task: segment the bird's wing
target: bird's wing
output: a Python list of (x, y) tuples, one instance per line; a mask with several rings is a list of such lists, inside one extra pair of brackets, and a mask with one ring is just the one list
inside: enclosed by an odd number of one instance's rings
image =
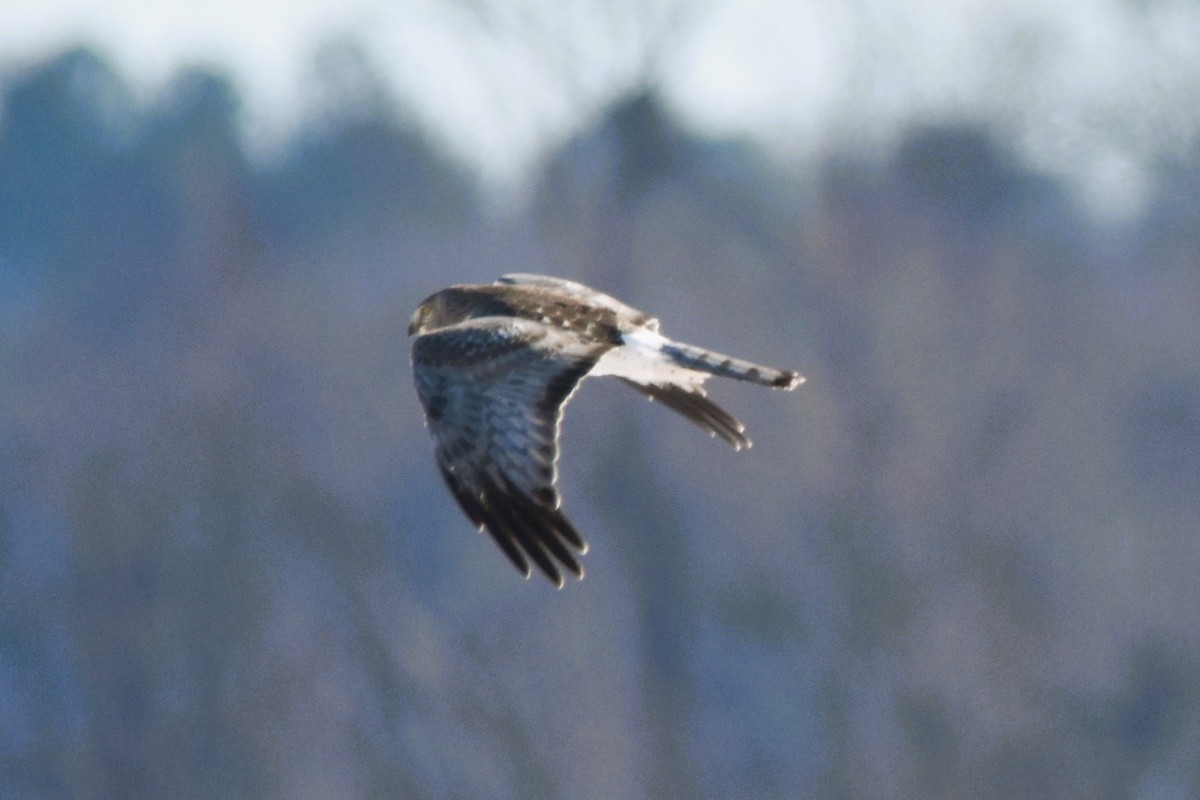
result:
[(523, 273), (510, 273), (499, 278), (496, 283), (506, 285), (531, 287), (545, 289), (564, 295), (585, 306), (603, 308), (616, 313), (618, 318), (632, 326), (645, 327), (656, 332), (660, 326), (659, 320), (609, 295), (578, 282), (551, 276)]
[(416, 337), (412, 355), (416, 386), (434, 442), (436, 461), (451, 492), (473, 524), (488, 532), (516, 567), (528, 577), (531, 561), (557, 585), (562, 586), (561, 566), (580, 577), (583, 571), (575, 555), (586, 552), (587, 544), (562, 513), (560, 496), (556, 488), (559, 426), (565, 404), (605, 348), (581, 342), (571, 333), (529, 320), (501, 317), (477, 318)]
[(753, 444), (745, 433), (745, 426), (722, 407), (710, 399), (702, 386), (698, 384), (670, 383), (645, 383), (621, 377), (625, 383), (650, 399), (658, 402), (682, 415), (713, 436), (718, 436), (738, 450)]

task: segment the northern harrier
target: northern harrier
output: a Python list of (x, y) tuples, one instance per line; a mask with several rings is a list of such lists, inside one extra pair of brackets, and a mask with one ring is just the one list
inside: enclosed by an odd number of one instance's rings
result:
[(652, 400), (657, 400), (738, 449), (751, 446), (741, 423), (707, 397), (702, 385), (713, 374), (791, 391), (805, 380), (798, 373), (761, 366), (667, 339), (659, 331), (658, 320), (586, 285), (551, 277), (513, 273), (490, 285), (453, 286), (428, 297), (414, 312), (409, 327), (415, 383), (435, 445), (435, 457), (444, 480), (464, 512), (481, 531), (487, 531), (515, 566), (528, 578), (531, 561), (560, 588), (563, 583), (561, 567), (582, 578), (584, 572), (576, 557), (587, 552), (587, 544), (564, 515), (556, 486), (559, 426), (565, 406), (583, 377), (613, 374)]

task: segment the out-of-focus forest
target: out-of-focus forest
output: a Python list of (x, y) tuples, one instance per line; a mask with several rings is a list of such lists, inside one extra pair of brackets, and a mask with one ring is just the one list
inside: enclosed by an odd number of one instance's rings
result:
[[(191, 69), (147, 100), (99, 53), (81, 48), (8, 73), (0, 106), (0, 798), (616, 797), (695, 798), (1174, 798), (1200, 795), (1200, 159), (1165, 162), (1153, 198), (1135, 220), (1099, 225), (1052, 179), (1025, 166), (1002, 134), (973, 125), (932, 123), (910, 129), (883, 158), (832, 154), (811, 171), (783, 169), (753, 146), (690, 134), (652, 89), (626, 94), (542, 164), (522, 203), (502, 212), (371, 77), (327, 75), (337, 99), (274, 159), (252, 160), (239, 139), (240, 94), (222, 74)], [(537, 579), (525, 584), (487, 538), (474, 532), (438, 481), (409, 373), (405, 323), (418, 300), (447, 283), (489, 281), (507, 271), (547, 272), (586, 281), (660, 317), (669, 335), (807, 374), (793, 395), (717, 383), (712, 394), (746, 422), (757, 446), (739, 454), (614, 382), (590, 381), (568, 409), (562, 468), (566, 508), (591, 542), (586, 579), (557, 592)]]

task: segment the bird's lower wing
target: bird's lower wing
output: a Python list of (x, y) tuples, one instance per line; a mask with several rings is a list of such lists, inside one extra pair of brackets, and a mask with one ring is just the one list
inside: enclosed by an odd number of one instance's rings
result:
[(708, 398), (703, 388), (698, 385), (659, 384), (639, 383), (622, 377), (623, 382), (652, 400), (659, 402), (690, 420), (704, 430), (725, 440), (736, 449), (752, 446), (752, 441), (744, 434), (745, 426), (721, 407)]
[(528, 576), (531, 561), (556, 584), (562, 586), (562, 568), (580, 577), (583, 571), (575, 555), (586, 552), (586, 543), (561, 512), (557, 485), (558, 431), (563, 408), (579, 382), (595, 364), (596, 355), (568, 333), (527, 320), (504, 318), (480, 318), (418, 336), (413, 345), (413, 365), (418, 394), (424, 406), (439, 468), (450, 491), (471, 521), (489, 534), (518, 569)]

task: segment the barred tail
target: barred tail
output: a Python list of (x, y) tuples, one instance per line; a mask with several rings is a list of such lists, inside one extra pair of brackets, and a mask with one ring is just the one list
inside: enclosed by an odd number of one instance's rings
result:
[(663, 354), (682, 367), (716, 375), (787, 390), (792, 390), (804, 382), (804, 377), (794, 371), (777, 369), (730, 357), (691, 345), (677, 342), (669, 342), (661, 346)]

